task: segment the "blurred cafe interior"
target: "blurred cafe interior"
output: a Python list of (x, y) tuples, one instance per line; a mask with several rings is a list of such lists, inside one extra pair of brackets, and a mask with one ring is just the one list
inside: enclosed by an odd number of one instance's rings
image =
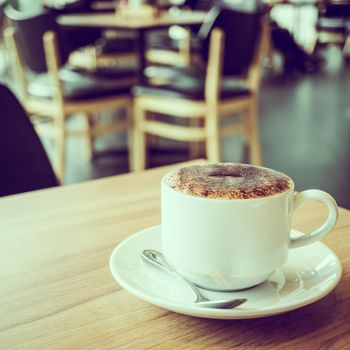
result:
[(0, 136), (1, 150), (0, 197), (48, 187), (69, 184), (201, 158), (215, 161), (252, 163), (279, 170), (290, 175), (295, 181), (297, 189), (318, 188), (331, 193), (342, 207), (350, 208), (350, 27), (350, 2), (343, 0), (157, 0), (0, 0), (0, 113), (1, 119)]

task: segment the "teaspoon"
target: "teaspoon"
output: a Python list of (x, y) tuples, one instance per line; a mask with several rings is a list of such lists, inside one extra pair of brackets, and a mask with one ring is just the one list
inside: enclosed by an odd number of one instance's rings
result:
[(186, 285), (192, 289), (196, 296), (196, 300), (194, 302), (196, 305), (204, 307), (211, 308), (232, 309), (246, 302), (248, 300), (244, 298), (225, 300), (210, 300), (201, 293), (195, 284), (183, 276), (167, 261), (165, 257), (161, 252), (154, 250), (144, 250), (141, 255), (144, 260), (153, 265), (169, 273), (171, 273), (182, 279), (186, 284)]

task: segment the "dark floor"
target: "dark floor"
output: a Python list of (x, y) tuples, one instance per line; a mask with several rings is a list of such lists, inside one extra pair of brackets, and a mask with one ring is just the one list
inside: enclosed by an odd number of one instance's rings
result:
[[(291, 74), (266, 74), (263, 80), (260, 102), (260, 120), (262, 144), (264, 157), (264, 165), (287, 173), (295, 180), (297, 190), (316, 188), (324, 190), (332, 194), (340, 205), (350, 209), (350, 69), (343, 63), (340, 51), (335, 48), (329, 48), (325, 54), (327, 59), (325, 68), (321, 72), (306, 74), (297, 73)], [(119, 174), (127, 171), (128, 167), (125, 146), (125, 138), (112, 138), (96, 141), (96, 149), (108, 148), (117, 149), (117, 151), (97, 151), (95, 160), (91, 164), (85, 159), (83, 144), (78, 141), (71, 140), (68, 147), (68, 167), (66, 183), (70, 183), (98, 177)], [(174, 163), (188, 159), (184, 144), (177, 147), (160, 147), (151, 151), (151, 166)], [(223, 141), (223, 161), (245, 161), (242, 157), (242, 138), (236, 137)]]
[[(287, 173), (295, 180), (297, 190), (312, 188), (319, 188), (332, 194), (340, 205), (350, 209), (350, 65), (348, 69), (343, 62), (341, 52), (335, 48), (330, 48), (324, 52), (327, 64), (323, 70), (317, 73), (303, 74), (299, 73), (289, 74), (282, 73), (274, 75), (270, 72), (266, 72), (262, 84), (260, 102), (260, 122), (264, 165)], [(128, 172), (125, 135), (118, 136), (112, 135), (97, 139), (95, 143), (96, 153), (95, 159), (91, 162), (86, 158), (84, 144), (81, 139), (71, 138), (67, 144), (67, 169), (65, 183), (70, 183)], [(187, 160), (188, 155), (183, 144), (170, 144), (161, 142), (159, 148), (151, 150), (150, 161), (152, 167)], [(243, 144), (241, 136), (223, 140), (223, 160), (235, 162), (246, 161), (243, 157)], [(113, 113), (103, 115), (103, 118), (113, 117)], [(79, 120), (73, 122), (73, 127)]]
[(328, 64), (322, 73), (290, 77), (284, 76), (269, 78), (265, 80), (261, 97), (261, 130), (265, 165), (282, 171), (290, 175), (295, 181), (297, 189), (316, 188), (322, 189), (332, 194), (341, 206), (350, 208), (350, 86), (350, 70), (343, 65), (337, 49), (330, 49), (327, 56)]

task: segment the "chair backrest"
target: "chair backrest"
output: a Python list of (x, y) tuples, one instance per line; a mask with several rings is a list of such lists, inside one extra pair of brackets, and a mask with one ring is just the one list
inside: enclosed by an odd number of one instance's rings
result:
[(43, 39), (44, 34), (49, 31), (56, 33), (58, 42), (58, 47), (60, 50), (60, 63), (63, 65), (67, 60), (69, 51), (64, 43), (60, 34), (60, 30), (53, 14), (44, 10), (32, 13), (18, 11), (11, 5), (7, 5), (5, 8), (5, 15), (10, 19), (18, 34), (19, 48), (25, 64), (33, 71), (37, 73), (43, 73), (47, 71)]
[(237, 76), (242, 76), (246, 75), (254, 57), (256, 46), (261, 30), (261, 21), (262, 11), (258, 5), (247, 6), (232, 4), (228, 4), (224, 2), (215, 5), (209, 12), (205, 21), (200, 29), (198, 36), (202, 43), (202, 57), (207, 60), (210, 41), (210, 36), (211, 32), (215, 27), (220, 29), (225, 33), (223, 60), (223, 64), (222, 71), (224, 75)]
[(319, 17), (338, 18), (345, 19), (350, 17), (350, 1), (348, 0), (344, 0), (340, 1), (328, 1), (320, 3), (319, 8)]
[(189, 7), (190, 8), (194, 10), (198, 10), (207, 11), (211, 8), (216, 1), (217, 0), (186, 0), (183, 6)]
[(0, 117), (0, 196), (4, 196), (24, 192), (50, 187), (58, 185), (56, 178), (44, 149), (31, 123), (24, 110), (12, 92), (5, 86), (0, 84), (0, 105), (2, 109)]

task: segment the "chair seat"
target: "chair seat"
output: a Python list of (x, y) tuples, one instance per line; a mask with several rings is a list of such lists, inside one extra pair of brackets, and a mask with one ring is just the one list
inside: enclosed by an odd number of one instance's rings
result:
[[(193, 100), (205, 100), (205, 71), (198, 68), (184, 68), (150, 67), (148, 69), (148, 75), (146, 69), (146, 76), (156, 78), (158, 68), (158, 76), (166, 82), (158, 85), (148, 83), (144, 85), (137, 85), (132, 88), (132, 93), (136, 96), (147, 95), (171, 98), (179, 98)], [(242, 96), (247, 96), (251, 94), (250, 90), (245, 81), (229, 77), (222, 77), (221, 82), (220, 99), (227, 99)], [(150, 68), (154, 68), (152, 74), (149, 74)]]
[(338, 18), (324, 18), (320, 17), (317, 21), (316, 25), (316, 29), (319, 31), (325, 31), (330, 32), (343, 34), (346, 30), (346, 22), (344, 19)]
[(144, 72), (145, 76), (149, 79), (159, 79), (168, 81), (177, 80), (181, 78), (185, 78), (185, 79), (190, 77), (195, 79), (204, 78), (206, 73), (204, 66), (197, 65), (195, 66), (187, 66), (185, 67), (181, 66), (177, 67), (171, 66), (164, 66), (166, 65), (160, 66), (148, 66)]
[[(131, 85), (125, 83), (125, 78), (130, 77), (131, 80), (134, 77), (131, 73), (128, 77), (127, 71), (120, 71), (118, 76), (118, 71), (110, 72), (112, 75), (108, 78), (102, 76), (107, 75), (107, 71), (102, 72), (95, 72), (83, 73), (79, 70), (74, 70), (66, 68), (60, 70), (60, 80), (62, 84), (64, 97), (65, 101), (82, 101), (86, 100), (130, 93), (130, 89)], [(29, 84), (28, 91), (31, 96), (49, 99), (53, 97), (55, 92), (49, 77), (47, 74), (39, 74)]]
[(130, 63), (132, 64), (126, 63), (128, 64), (119, 65), (116, 67), (98, 67), (95, 69), (88, 70), (79, 68), (69, 68), (69, 69), (84, 75), (92, 76), (92, 77), (105, 79), (110, 80), (114, 80), (119, 79), (119, 80), (127, 78), (135, 78), (135, 82), (137, 78), (136, 76), (138, 68), (136, 64)]

